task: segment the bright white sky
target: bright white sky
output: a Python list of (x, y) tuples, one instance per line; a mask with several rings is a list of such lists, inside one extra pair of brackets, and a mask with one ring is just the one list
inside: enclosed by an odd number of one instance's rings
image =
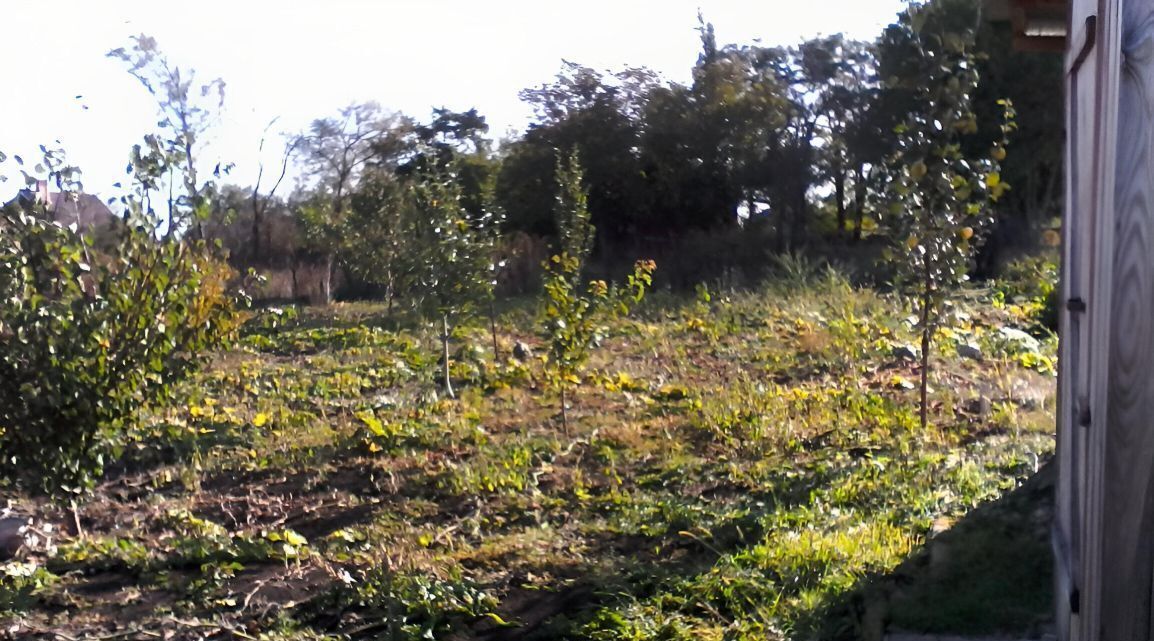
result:
[(261, 132), (273, 117), (280, 117), (273, 131), (295, 131), (353, 101), (376, 100), (386, 107), (424, 120), (434, 106), (460, 110), (476, 107), (489, 120), (493, 137), (524, 128), (530, 112), (516, 97), (520, 89), (549, 82), (565, 59), (600, 69), (617, 69), (626, 65), (651, 67), (670, 80), (685, 81), (699, 51), (696, 16), (699, 7), (716, 29), (719, 43), (793, 44), (813, 35), (839, 33), (872, 41), (903, 7), (903, 0), (585, 0), (576, 3), (551, 0), (143, 0), (5, 0), (0, 3), (0, 79), (0, 150), (34, 159), (38, 144), (61, 140), (72, 162), (85, 170), (86, 191), (109, 196), (111, 183), (121, 180), (131, 145), (155, 128), (155, 107), (143, 88), (125, 72), (122, 62), (104, 57), (110, 49), (129, 45), (129, 36), (144, 33), (156, 38), (163, 52), (177, 65), (197, 69), (199, 79), (223, 78), (227, 82), (225, 113), (211, 136), (211, 155), (201, 160), (210, 167), (222, 157), (237, 163), (229, 181), (247, 185), (255, 178)]

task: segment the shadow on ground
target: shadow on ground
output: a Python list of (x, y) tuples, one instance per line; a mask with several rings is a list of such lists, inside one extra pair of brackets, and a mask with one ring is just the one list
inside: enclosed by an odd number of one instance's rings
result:
[(1056, 467), (1051, 461), (1021, 485), (996, 501), (980, 506), (930, 540), (916, 553), (889, 574), (868, 577), (846, 596), (814, 613), (815, 637), (825, 639), (858, 639), (876, 641), (896, 632), (945, 635), (985, 636), (1036, 639), (1053, 630), (1053, 561), (1048, 539), (1052, 520)]

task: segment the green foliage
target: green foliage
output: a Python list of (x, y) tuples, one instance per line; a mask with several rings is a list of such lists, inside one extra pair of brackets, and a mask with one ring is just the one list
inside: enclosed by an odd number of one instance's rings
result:
[[(374, 241), (385, 243), (377, 250), (386, 257), (392, 256), (393, 247), (390, 235), (397, 232), (396, 208), (385, 207), (389, 192), (381, 193), (379, 187), (387, 183), (388, 173), (410, 149), (411, 122), (401, 114), (385, 113), (376, 102), (346, 105), (336, 116), (312, 121), (309, 131), (298, 138), (301, 156), (315, 182), (295, 209), (300, 232), (303, 255), (323, 259), (325, 271), (322, 287), (325, 304), (333, 302), (332, 280), (334, 268), (351, 259), (355, 271), (359, 256), (356, 252), (371, 248)], [(386, 178), (386, 183), (377, 183), (366, 190), (367, 202), (363, 202), (355, 216), (349, 211), (355, 189), (366, 174), (381, 173), (377, 178)], [(368, 256), (364, 263), (369, 270), (379, 267), (379, 256)], [(367, 217), (372, 219), (372, 226), (362, 229)], [(371, 282), (388, 279), (386, 274)]]
[(58, 577), (43, 567), (33, 562), (19, 561), (10, 561), (0, 565), (0, 616), (8, 616), (21, 613), (30, 608), (36, 603), (38, 597), (55, 583)]
[[(1001, 220), (1018, 224), (1000, 226), (998, 237), (989, 239), (986, 247), (1012, 247), (1032, 241), (1040, 225), (1046, 224), (1049, 217), (1060, 217), (1063, 200), (1063, 166), (1065, 115), (1056, 105), (1061, 104), (1065, 66), (1061, 56), (1038, 55), (1014, 44), (1014, 30), (1010, 22), (983, 21), (975, 44), (985, 55), (977, 61), (981, 79), (974, 96), (974, 110), (980, 123), (996, 123), (1004, 110), (997, 100), (1011, 100), (1017, 113), (1018, 128), (1014, 133), (1014, 153), (1003, 162), (1000, 171), (1003, 180), (1015, 187), (996, 204)], [(975, 139), (966, 143), (970, 149), (982, 150), (1002, 136), (995, 127), (982, 127)]]
[(430, 577), (401, 574), (382, 568), (370, 571), (345, 598), (350, 604), (364, 608), (381, 622), (380, 629), (392, 639), (410, 641), (441, 638), (460, 627), (461, 619), (473, 619), (486, 616), (500, 624), (504, 623), (495, 612), (496, 600), (483, 591), (481, 587), (457, 575), (444, 580)]
[(611, 287), (602, 280), (589, 281), (584, 292), (571, 285), (575, 276), (580, 270), (580, 262), (574, 257), (564, 254), (552, 257), (546, 267), (545, 293), (547, 300), (544, 313), (549, 333), (549, 348), (550, 379), (555, 383), (576, 383), (575, 377), (593, 349), (604, 339), (607, 328), (604, 323), (610, 316), (628, 313), (631, 306), (641, 300), (651, 283), (655, 264), (651, 261), (638, 261), (623, 288)]
[(462, 193), (453, 173), (444, 169), (434, 168), (419, 175), (412, 185), (412, 200), (415, 213), (409, 260), (415, 263), (414, 296), (418, 305), (427, 315), (441, 320), (442, 380), (445, 391), (451, 397), (455, 395), (451, 383), (449, 345), (452, 323), (475, 309), (477, 305), (493, 296), (498, 265), (495, 254), (498, 218), (487, 210), (471, 215), (465, 206)]
[(1042, 254), (1015, 260), (1006, 265), (994, 283), (995, 294), (994, 305), (1006, 309), (1019, 318), (1033, 331), (1041, 333), (1056, 332), (1058, 328), (1059, 294), (1058, 288), (1059, 268), (1056, 257)]
[[(967, 157), (961, 139), (979, 130), (971, 99), (979, 81), (974, 48), (977, 8), (973, 0), (945, 0), (931, 4), (911, 7), (906, 36), (911, 59), (906, 60), (909, 75), (899, 80), (910, 91), (917, 106), (898, 128), (894, 175), (890, 188), (892, 193), (891, 224), (895, 246), (891, 259), (897, 267), (897, 285), (913, 304), (922, 336), (922, 401), (925, 405), (931, 339), (944, 317), (945, 306), (952, 291), (966, 280), (977, 243), (992, 221), (991, 206), (1008, 188), (998, 173), (1010, 132), (1015, 128), (1013, 107), (1005, 100), (1001, 135), (985, 158)], [(922, 421), (927, 414), (923, 406)]]
[(440, 170), (433, 170), (417, 179), (411, 186), (411, 197), (415, 213), (411, 252), (417, 264), (414, 295), (419, 297), (421, 308), (432, 318), (466, 313), (491, 296), (497, 267), (494, 255), (498, 218), (488, 210), (472, 216), (464, 206), (462, 193), (453, 173)]
[[(145, 197), (129, 204), (138, 218), (151, 218), (152, 214), (144, 209), (151, 207), (150, 193), (156, 192), (158, 200), (167, 187), (167, 214), (163, 223), (165, 238), (175, 238), (193, 224), (196, 237), (203, 238), (201, 223), (210, 216), (209, 198), (215, 188), (213, 180), (202, 181), (198, 179), (197, 159), (203, 147), (202, 137), (214, 122), (224, 102), (225, 82), (219, 78), (197, 85), (195, 71), (174, 66), (163, 53), (154, 38), (142, 34), (132, 37), (132, 47), (112, 49), (107, 55), (126, 64), (130, 74), (140, 82), (156, 101), (161, 132), (145, 136), (143, 145), (134, 145), (130, 166), (136, 182)], [(181, 179), (183, 193), (175, 196), (173, 180)], [(213, 172), (216, 179), (229, 167), (218, 164)]]
[(299, 319), (300, 312), (298, 307), (288, 306), (290, 307), (266, 307), (258, 310), (245, 322), (244, 331), (245, 336), (258, 335), (268, 336), (279, 335), (281, 331), (292, 326)]
[(554, 209), (559, 238), (559, 255), (566, 256), (577, 261), (573, 277), (578, 278), (586, 260), (592, 251), (595, 239), (595, 229), (591, 222), (591, 216), (588, 206), (588, 196), (584, 183), (584, 172), (577, 154), (573, 153), (564, 162), (561, 156), (557, 156), (555, 177), (557, 188)]
[(412, 255), (415, 219), (417, 213), (407, 198), (406, 186), (391, 176), (378, 171), (364, 177), (352, 197), (347, 219), (332, 243), (339, 244), (343, 263), (354, 276), (363, 281), (383, 288), (385, 297), (390, 303), (396, 298), (414, 294), (415, 281), (420, 264)]
[(503, 451), (497, 451), (472, 461), (468, 465), (449, 469), (443, 484), (453, 494), (464, 496), (473, 496), (496, 493), (501, 494), (519, 494), (535, 489), (536, 481), (532, 473), (537, 463), (538, 453), (528, 446), (515, 446)]
[(153, 406), (171, 396), (175, 384), (189, 375), (238, 326), (227, 268), (214, 260), (202, 245), (157, 241), (140, 230), (124, 229), (119, 244), (107, 254), (93, 254), (84, 236), (43, 219), (43, 214), (10, 206), (0, 213), (0, 393), (0, 466), (7, 475), (53, 496), (75, 494), (87, 489), (101, 470), (110, 445), (135, 421), (141, 407)]
[[(64, 540), (42, 565), (59, 579), (25, 600), (26, 616), (38, 621), (74, 611), (114, 619), (122, 592), (150, 605), (137, 624), (147, 632), (171, 626), (169, 615), (218, 627), (246, 625), (245, 634), (299, 639), (321, 634), (410, 638), (494, 634), (505, 620), (540, 638), (693, 639), (838, 638), (815, 630), (854, 628), (861, 612), (841, 610), (873, 576), (894, 576), (903, 595), (917, 594), (903, 563), (919, 554), (931, 523), (940, 516), (959, 518), (1028, 477), (1052, 449), (1052, 377), (1039, 375), (1018, 360), (1031, 353), (1053, 358), (1053, 341), (1029, 348), (1009, 313), (986, 306), (983, 289), (966, 292), (983, 303), (954, 337), (978, 343), (991, 357), (975, 362), (944, 352), (942, 364), (951, 374), (933, 392), (934, 424), (922, 431), (908, 390), (889, 384), (894, 376), (910, 376), (910, 364), (890, 354), (913, 337), (895, 297), (818, 276), (808, 284), (749, 292), (702, 289), (691, 299), (665, 294), (632, 318), (603, 317), (609, 340), (582, 373), (581, 404), (591, 410), (565, 434), (555, 421), (555, 390), (541, 381), (537, 358), (487, 370), (455, 401), (428, 390), (439, 365), (420, 346), (438, 333), (422, 323), (387, 331), (373, 325), (386, 308), (362, 303), (306, 308), (285, 324), (254, 317), (247, 340), (261, 338), (259, 349), (227, 352), (177, 392), (179, 402), (151, 411), (133, 451), (198, 451), (198, 459), (166, 458), (163, 465), (103, 486), (81, 517), (90, 528), (87, 540)], [(998, 605), (1000, 620), (1007, 635), (1038, 612), (1033, 594)], [(950, 611), (930, 594), (889, 615), (923, 622), (931, 611)], [(1036, 559), (1048, 550), (1044, 532), (1022, 531), (1021, 549)], [(468, 320), (454, 334), (470, 362), (468, 342), (488, 329)], [(560, 612), (545, 624), (524, 614), (526, 607)], [(956, 612), (980, 611), (989, 602), (966, 596)], [(527, 301), (505, 318), (527, 318), (536, 301)], [(113, 580), (131, 585), (112, 594), (94, 589)], [(980, 416), (976, 396), (987, 396), (990, 409)], [(519, 337), (548, 356), (534, 336)], [(104, 525), (112, 512), (124, 526)], [(960, 595), (968, 582), (945, 586)]]
[(582, 288), (581, 277), (585, 262), (592, 248), (594, 230), (590, 222), (582, 179), (583, 174), (577, 157), (573, 154), (566, 163), (558, 159), (557, 177), (559, 190), (556, 209), (561, 241), (561, 253), (553, 256), (546, 263), (544, 320), (549, 342), (547, 365), (547, 379), (562, 393), (562, 415), (567, 424), (564, 395), (568, 387), (579, 382), (578, 373), (591, 352), (605, 336), (604, 322), (608, 317), (627, 314), (631, 306), (641, 301), (647, 288), (652, 284), (653, 261), (637, 261), (632, 274), (628, 275), (624, 287), (611, 287), (603, 280), (590, 281)]
[[(197, 243), (157, 243), (145, 233), (122, 230), (108, 250), (27, 214), (0, 228), (0, 366), (19, 361), (23, 383), (0, 371), (0, 471), (26, 473), (42, 463), (63, 469), (39, 488), (56, 494), (86, 488), (104, 455), (125, 453), (122, 472), (79, 517), (94, 531), (44, 552), (44, 565), (0, 565), (0, 613), (27, 611), (32, 625), (103, 626), (135, 600), (139, 635), (215, 630), (260, 639), (500, 637), (508, 616), (524, 638), (653, 640), (869, 637), (858, 597), (891, 575), (897, 585), (878, 616), (922, 626), (936, 607), (977, 621), (988, 601), (959, 594), (981, 578), (982, 541), (923, 599), (910, 585), (932, 526), (993, 500), (1032, 474), (1053, 449), (1051, 392), (1055, 341), (1016, 331), (1052, 291), (1050, 265), (1014, 266), (993, 292), (967, 290), (956, 331), (936, 320), (965, 274), (1003, 180), (1004, 127), (987, 159), (974, 160), (974, 128), (969, 15), (958, 0), (940, 0), (895, 28), (909, 45), (894, 86), (878, 86), (870, 47), (832, 36), (790, 48), (721, 46), (702, 20), (702, 52), (690, 85), (661, 84), (645, 69), (607, 76), (571, 64), (556, 83), (526, 93), (542, 121), (519, 141), (493, 155), (478, 114), (441, 111), (420, 127), (364, 104), (317, 122), (299, 143), (315, 184), (297, 209), (301, 235), (290, 260), (325, 261), (359, 282), (383, 288), (390, 302), (263, 310), (249, 317), (238, 350), (215, 351), (236, 322), (223, 287), (230, 276)], [(919, 424), (911, 404), (913, 335), (897, 296), (855, 287), (836, 269), (800, 250), (770, 258), (772, 240), (801, 247), (813, 238), (811, 186), (834, 183), (839, 217), (849, 188), (859, 208), (878, 199), (882, 160), (900, 142), (889, 230), (913, 256), (898, 282), (923, 314), (924, 358), (930, 336), (974, 343), (991, 356), (971, 361), (938, 349), (946, 376), (928, 392), (934, 425)], [(500, 161), (505, 206), (558, 241), (546, 263), (543, 301), (509, 301), (500, 326), (481, 327), (473, 313), (493, 298), (497, 220), (489, 194)], [(692, 301), (664, 292), (642, 310), (637, 305), (652, 289), (654, 262), (641, 260), (615, 284), (589, 277), (594, 245), (609, 265), (632, 239), (661, 233), (684, 265), (678, 287), (700, 283)], [(996, 620), (1006, 634), (1039, 611), (1038, 600), (1003, 588), (1047, 583), (1046, 537), (1024, 523), (1008, 556), (1029, 562), (992, 594), (1009, 603)], [(134, 158), (142, 194), (154, 193), (185, 156), (156, 136)], [(571, 432), (565, 394), (582, 383), (582, 404), (592, 408)], [(437, 375), (471, 386), (451, 401), (428, 389)], [(515, 358), (493, 362), (478, 336), (491, 330), (494, 355), (516, 343)], [(393, 312), (393, 298), (441, 325), (433, 328)], [(737, 204), (774, 214), (737, 223)], [(774, 273), (774, 284), (749, 292), (735, 286)], [(215, 352), (213, 367), (187, 380), (197, 363)], [(541, 335), (527, 332), (534, 310), (541, 316)], [(552, 420), (559, 390), (564, 432)], [(441, 361), (422, 346), (440, 339)], [(896, 137), (891, 122), (912, 113)]]

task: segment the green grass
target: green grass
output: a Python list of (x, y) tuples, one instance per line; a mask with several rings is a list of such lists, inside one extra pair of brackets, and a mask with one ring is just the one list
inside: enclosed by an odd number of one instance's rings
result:
[[(569, 435), (562, 433), (557, 393), (543, 385), (541, 362), (510, 359), (514, 340), (538, 346), (528, 303), (507, 307), (499, 320), (501, 359), (494, 359), (485, 322), (457, 330), (452, 370), (460, 398), (446, 400), (435, 385), (439, 356), (434, 330), (363, 303), (257, 316), (236, 350), (223, 354), (168, 407), (118, 444), (109, 477), (80, 512), (89, 537), (31, 555), (36, 577), (0, 576), (0, 602), (26, 630), (63, 630), (73, 636), (107, 630), (109, 623), (194, 637), (213, 627), (251, 638), (484, 638), (641, 640), (687, 639), (844, 638), (874, 634), (884, 625), (933, 631), (1020, 633), (1036, 625), (1049, 606), (1045, 534), (1014, 515), (1034, 514), (1044, 495), (1008, 510), (983, 509), (1018, 487), (1053, 450), (1053, 337), (1036, 353), (998, 341), (998, 327), (1024, 324), (1012, 309), (995, 309), (981, 291), (962, 302), (969, 318), (941, 336), (935, 357), (930, 430), (918, 428), (914, 364), (892, 354), (914, 339), (899, 303), (872, 290), (852, 288), (836, 275), (809, 270), (795, 282), (752, 292), (702, 292), (694, 299), (658, 294), (632, 318), (616, 322), (571, 399)], [(948, 520), (959, 524), (930, 546), (950, 539), (948, 563), (929, 563), (925, 546), (932, 525)], [(981, 363), (957, 358), (956, 341), (976, 342), (988, 356)], [(41, 517), (64, 523), (65, 515), (40, 505)]]

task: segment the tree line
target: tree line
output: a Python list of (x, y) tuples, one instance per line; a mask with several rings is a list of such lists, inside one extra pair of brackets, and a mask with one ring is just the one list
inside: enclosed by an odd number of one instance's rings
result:
[[(524, 133), (511, 140), (493, 141), (485, 117), (476, 110), (437, 109), (423, 122), (371, 103), (352, 104), (285, 139), (284, 164), (269, 173), (283, 174), (291, 162), (303, 178), (294, 189), (222, 186), (210, 211), (202, 211), (195, 229), (225, 243), (234, 265), (297, 274), (307, 266), (317, 285), (316, 299), (331, 300), (337, 293), (403, 297), (420, 283), (409, 256), (419, 243), (421, 218), (403, 192), (432, 175), (451, 184), (452, 195), (475, 224), (495, 231), (494, 247), (512, 262), (525, 253), (530, 269), (557, 243), (555, 164), (557, 159), (579, 154), (594, 228), (593, 269), (642, 257), (665, 258), (664, 283), (686, 286), (736, 270), (752, 277), (774, 254), (803, 251), (847, 255), (846, 248), (879, 246), (892, 236), (888, 189), (901, 137), (896, 129), (914, 113), (926, 111), (918, 90), (933, 70), (916, 62), (912, 14), (904, 13), (872, 43), (833, 34), (791, 46), (721, 45), (711, 24), (699, 21), (701, 49), (688, 83), (669, 82), (642, 66), (604, 72), (566, 61), (553, 81), (520, 92), (535, 114)], [(1017, 106), (1019, 129), (1001, 175), (1009, 189), (998, 203), (1000, 222), (977, 266), (987, 270), (1002, 246), (1028, 244), (1060, 213), (1061, 173), (1060, 57), (1012, 52), (1008, 29), (984, 24), (976, 34), (974, 113), (963, 146), (970, 155), (1000, 139), (1001, 98)]]
[[(644, 68), (605, 74), (567, 62), (554, 82), (522, 92), (537, 114), (523, 136), (495, 145), (479, 112), (438, 110), (424, 123), (369, 103), (351, 105), (285, 139), (280, 163), (246, 189), (227, 184), (227, 163), (202, 174), (203, 138), (224, 98), (224, 84), (169, 63), (153, 39), (141, 35), (113, 53), (158, 101), (159, 126), (131, 150), (121, 216), (102, 234), (57, 220), (44, 202), (15, 200), (0, 209), (0, 474), (27, 479), (47, 493), (75, 496), (91, 485), (108, 455), (115, 456), (140, 407), (162, 402), (213, 350), (227, 343), (241, 322), (237, 271), (291, 272), (295, 298), (301, 266), (309, 266), (326, 303), (343, 287), (403, 304), (439, 325), (442, 389), (453, 397), (449, 348), (453, 324), (494, 304), (502, 278), (517, 260), (535, 267), (549, 383), (558, 391), (565, 424), (565, 396), (602, 334), (605, 317), (625, 313), (656, 283), (687, 284), (736, 270), (756, 273), (776, 253), (809, 251), (845, 257), (858, 247), (877, 249), (888, 280), (912, 307), (920, 330), (923, 422), (932, 338), (948, 317), (949, 293), (978, 269), (981, 247), (1014, 240), (1014, 224), (1028, 234), (1056, 214), (1060, 184), (1059, 58), (1026, 58), (1008, 51), (1007, 35), (983, 26), (974, 0), (940, 0), (911, 7), (872, 44), (830, 35), (791, 47), (718, 45), (712, 26), (700, 21), (701, 51), (689, 84), (664, 82)], [(44, 160), (32, 173), (46, 174), (63, 196), (79, 190), (78, 172), (59, 151), (42, 148)], [(304, 178), (285, 196), (282, 187), (292, 162)]]

